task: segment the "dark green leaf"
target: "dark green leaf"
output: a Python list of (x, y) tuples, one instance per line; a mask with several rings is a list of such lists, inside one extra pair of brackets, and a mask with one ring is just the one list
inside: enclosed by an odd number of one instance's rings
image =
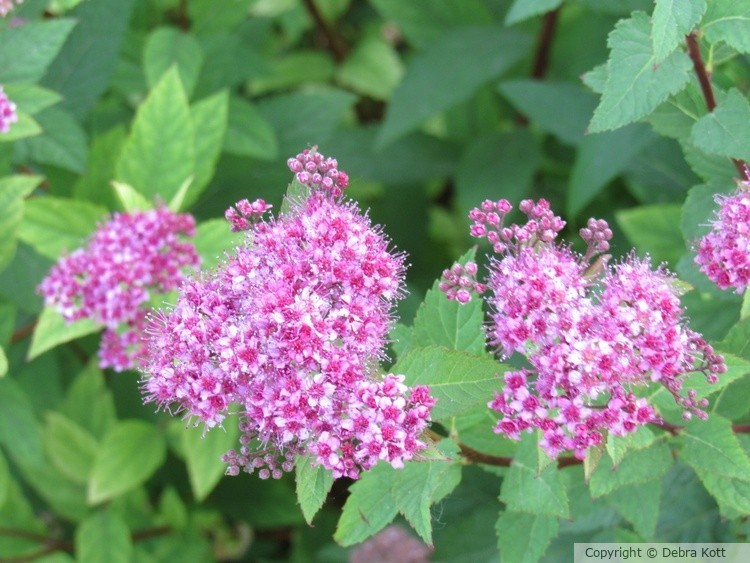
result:
[(229, 124), (224, 142), (224, 150), (229, 153), (244, 156), (248, 156), (266, 160), (274, 159), (278, 152), (277, 140), (274, 130), (260, 112), (249, 102), (240, 98), (232, 97), (229, 104)]
[(313, 466), (308, 456), (300, 456), (296, 463), (295, 477), (297, 497), (298, 502), (308, 525), (312, 525), (313, 518), (323, 505), (332, 486), (334, 480), (330, 471), (319, 465)]
[(0, 444), (4, 445), (8, 454), (17, 463), (25, 467), (32, 466), (40, 467), (44, 464), (41, 429), (28, 398), (19, 385), (9, 377), (0, 379)]
[(744, 95), (734, 88), (729, 91), (725, 100), (716, 107), (714, 111), (705, 115), (694, 124), (691, 134), (691, 142), (698, 148), (708, 153), (743, 159), (750, 160), (750, 130), (744, 126), (750, 119), (750, 105)]
[(578, 213), (612, 180), (626, 168), (636, 154), (647, 147), (656, 138), (647, 125), (636, 124), (611, 132), (601, 133), (585, 137), (578, 149), (571, 174), (567, 198), (567, 214), (572, 217)]
[(670, 448), (662, 441), (658, 441), (647, 448), (630, 450), (618, 465), (614, 465), (608, 456), (604, 456), (599, 465), (592, 475), (590, 481), (590, 489), (592, 497), (597, 497), (608, 494), (624, 486), (648, 482), (660, 477), (669, 470), (673, 462)]
[(35, 82), (42, 77), (50, 64), (57, 54), (76, 23), (73, 19), (59, 19), (55, 20), (27, 22), (24, 26), (6, 27), (0, 31), (0, 83), (25, 82)]
[[(17, 106), (19, 111), (32, 115), (60, 102), (61, 96), (56, 92), (31, 84), (10, 84), (3, 87), (6, 94)], [(14, 124), (13, 128), (18, 126)]]
[(30, 194), (40, 182), (42, 178), (35, 176), (8, 176), (0, 180), (0, 270), (4, 269), (12, 260), (15, 254), (17, 230), (22, 221), (24, 210), (24, 198)]
[(153, 89), (165, 73), (173, 66), (177, 67), (186, 94), (189, 98), (196, 84), (203, 61), (203, 54), (200, 44), (191, 34), (180, 31), (172, 27), (160, 27), (151, 32), (144, 47), (143, 66), (149, 89)]
[(541, 472), (537, 472), (537, 436), (534, 434), (525, 436), (519, 445), (510, 470), (503, 481), (500, 495), (500, 499), (507, 504), (509, 510), (543, 516), (568, 518), (570, 514), (569, 505), (564, 483), (556, 465), (549, 466)]
[(589, 127), (590, 132), (598, 132), (615, 129), (633, 122), (647, 115), (671, 95), (680, 91), (688, 81), (692, 63), (687, 55), (681, 51), (675, 51), (657, 65), (651, 41), (651, 23), (648, 16), (642, 12), (634, 12), (630, 19), (620, 21), (609, 35), (608, 42), (611, 52), (607, 70), (607, 79), (600, 103), (595, 112)]
[(17, 113), (17, 120), (8, 132), (0, 133), (0, 143), (7, 143), (36, 136), (42, 133), (42, 128), (37, 121), (20, 109)]
[(348, 56), (338, 72), (338, 79), (340, 83), (362, 94), (367, 95), (375, 99), (384, 100), (388, 99), (401, 78), (404, 71), (402, 62), (393, 46), (378, 36), (370, 36), (362, 39)]
[(121, 127), (116, 127), (101, 135), (92, 139), (88, 160), (88, 165), (85, 173), (79, 176), (74, 186), (74, 194), (76, 198), (87, 200), (114, 210), (117, 206), (116, 198), (110, 182), (115, 176), (115, 164), (126, 138), (126, 131)]
[(87, 482), (92, 469), (98, 445), (96, 439), (86, 430), (62, 414), (51, 411), (47, 413), (43, 439), (49, 458), (58, 470), (71, 480), (83, 484)]
[(502, 382), (499, 376), (504, 370), (504, 366), (488, 356), (478, 356), (434, 346), (423, 348), (413, 348), (398, 361), (392, 368), (393, 373), (405, 374), (407, 385), (429, 385), (432, 396), (438, 400), (432, 411), (433, 420), (442, 420), (465, 413), (477, 408), (486, 409), (486, 404), (494, 398), (494, 392), (500, 389)]
[(496, 524), (496, 530), (498, 538), (498, 546), (504, 560), (522, 563), (533, 563), (540, 560), (552, 540), (557, 536), (559, 528), (558, 518), (552, 516), (532, 514), (507, 510), (501, 513)]
[(750, 481), (750, 460), (733, 432), (730, 421), (712, 413), (706, 421), (697, 419), (687, 424), (680, 435), (682, 446), (680, 454), (681, 458), (692, 467), (727, 478), (737, 478)]
[(173, 68), (165, 74), (138, 109), (130, 135), (126, 141), (116, 167), (117, 179), (130, 185), (148, 198), (160, 197), (163, 201), (169, 201), (187, 179), (194, 175), (195, 167), (194, 131), (187, 99), (177, 70)]
[(129, 529), (121, 517), (111, 510), (102, 510), (93, 514), (82, 523), (76, 531), (75, 541), (76, 555), (76, 561), (83, 563), (98, 563), (105, 561), (112, 563), (128, 563), (132, 562), (133, 548)]
[(60, 409), (62, 413), (92, 434), (99, 442), (116, 421), (116, 416), (113, 396), (106, 384), (102, 373), (93, 360), (90, 365), (79, 373), (69, 387), (65, 400)]
[(605, 497), (607, 503), (614, 507), (622, 516), (632, 524), (636, 532), (643, 538), (647, 540), (653, 539), (658, 519), (662, 488), (661, 480), (653, 480), (647, 482), (622, 487), (614, 491)]
[(655, 204), (657, 205), (642, 206), (620, 211), (616, 213), (617, 222), (630, 240), (641, 254), (648, 253), (651, 257), (654, 265), (666, 262), (674, 266), (685, 251), (685, 244), (680, 233), (674, 227), (679, 224), (682, 212), (681, 206), (676, 204)]
[(88, 488), (88, 501), (92, 504), (98, 504), (130, 490), (145, 482), (162, 463), (165, 457), (166, 449), (163, 437), (152, 424), (139, 420), (129, 420), (119, 422), (106, 433), (98, 450)]
[(28, 139), (24, 142), (28, 148), (30, 158), (44, 164), (51, 164), (78, 173), (84, 173), (87, 163), (88, 141), (85, 133), (81, 126), (70, 113), (63, 109), (56, 107), (52, 107), (38, 114), (36, 118), (44, 133)]
[[(512, 30), (495, 27), (465, 27), (447, 33), (423, 52), (415, 56), (409, 65), (402, 81), (394, 92), (378, 140), (378, 145), (382, 147), (418, 127), (429, 117), (467, 99), (476, 92), (479, 87), (500, 75), (524, 56), (529, 41), (526, 36)], [(465, 64), (470, 59), (473, 64)]]
[(677, 139), (689, 138), (693, 126), (697, 120), (707, 113), (706, 105), (701, 92), (697, 84), (690, 83), (684, 90), (673, 96), (659, 106), (646, 118), (656, 132), (662, 135)]
[(658, 65), (665, 59), (684, 41), (684, 37), (698, 24), (706, 10), (706, 0), (656, 0), (655, 6), (652, 17), (652, 42), (655, 61)]
[(511, 25), (519, 22), (534, 16), (540, 15), (557, 8), (562, 4), (563, 0), (515, 0), (513, 4), (508, 11), (505, 18), (506, 25)]

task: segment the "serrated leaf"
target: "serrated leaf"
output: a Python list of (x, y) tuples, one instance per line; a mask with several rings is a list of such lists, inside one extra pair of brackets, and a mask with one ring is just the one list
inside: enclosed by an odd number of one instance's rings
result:
[(616, 212), (617, 223), (640, 253), (648, 253), (651, 257), (654, 265), (666, 262), (674, 266), (685, 251), (685, 244), (680, 233), (674, 227), (679, 224), (683, 210), (679, 204), (655, 204), (651, 205), (636, 207)]
[(15, 254), (16, 246), (17, 230), (22, 221), (24, 213), (24, 198), (30, 194), (43, 179), (37, 176), (8, 176), (0, 180), (0, 270), (4, 269), (12, 261)]
[(5, 27), (0, 33), (0, 83), (27, 82), (37, 82), (44, 74), (50, 64), (57, 55), (66, 39), (76, 24), (75, 20), (69, 19), (59, 19), (44, 21), (31, 21), (22, 26), (14, 27)]
[(729, 2), (723, 1), (712, 1), (708, 3), (708, 8), (701, 24), (700, 28), (708, 41), (712, 43), (724, 42), (741, 52), (746, 53), (750, 52), (750, 0), (733, 0)]
[(566, 518), (570, 517), (570, 511), (565, 486), (556, 465), (551, 466), (541, 472), (537, 472), (537, 436), (533, 434), (524, 437), (518, 447), (509, 471), (503, 481), (499, 499), (507, 504), (509, 510), (547, 516)]
[(600, 103), (595, 112), (589, 127), (590, 133), (616, 129), (646, 116), (671, 95), (680, 91), (690, 78), (688, 73), (692, 64), (689, 57), (683, 51), (675, 51), (657, 65), (651, 41), (651, 22), (644, 12), (634, 12), (630, 19), (619, 21), (609, 36), (608, 42), (611, 52), (607, 65), (607, 79)]
[(581, 78), (583, 83), (591, 89), (594, 93), (601, 94), (604, 92), (608, 76), (607, 63), (603, 63), (598, 65), (589, 71), (583, 74)]
[(51, 411), (46, 414), (46, 421), (43, 440), (50, 459), (57, 469), (67, 477), (76, 482), (83, 484), (87, 482), (92, 469), (98, 445), (96, 439), (86, 430), (62, 414)]
[(706, 105), (699, 87), (696, 82), (691, 82), (684, 90), (673, 96), (659, 106), (646, 118), (657, 133), (676, 139), (688, 138), (695, 122), (708, 112)]
[(295, 477), (297, 500), (307, 523), (311, 526), (314, 517), (323, 505), (333, 484), (334, 480), (331, 472), (320, 465), (312, 466), (309, 456), (300, 456), (296, 462), (295, 471)]
[(160, 27), (150, 33), (145, 44), (143, 54), (143, 69), (149, 88), (154, 88), (164, 74), (173, 66), (177, 68), (186, 94), (189, 98), (194, 90), (203, 61), (203, 53), (200, 44), (194, 36), (189, 33), (183, 32), (173, 27)]
[[(485, 351), (484, 330), (483, 324), (482, 299), (475, 294), (469, 303), (463, 305), (455, 301), (449, 300), (438, 287), (439, 280), (434, 282), (433, 286), (427, 293), (415, 316), (412, 334), (412, 345), (416, 347), (425, 347), (434, 345), (478, 355), (482, 355)], [(476, 248), (473, 248), (457, 261), (461, 264), (475, 260)]]
[(750, 514), (750, 482), (744, 480), (733, 478), (729, 478), (711, 471), (707, 471), (699, 468), (693, 468), (706, 490), (713, 496), (723, 517), (732, 519)]
[[(554, 135), (561, 141), (575, 146), (581, 143), (589, 120), (597, 104), (597, 97), (574, 83), (531, 80), (514, 80), (501, 83), (498, 87), (499, 92), (508, 99), (518, 111), (529, 119), (534, 126)], [(566, 112), (560, 112), (559, 107), (564, 107)]]
[(659, 507), (661, 499), (662, 485), (661, 480), (653, 480), (643, 483), (622, 487), (611, 493), (605, 497), (606, 502), (612, 506), (627, 520), (632, 524), (636, 532), (644, 539), (648, 540), (653, 539), (659, 515)]
[(717, 106), (714, 111), (705, 115), (694, 124), (691, 133), (691, 142), (698, 148), (708, 153), (742, 159), (750, 160), (750, 130), (744, 126), (750, 119), (750, 105), (744, 95), (733, 87), (728, 93), (724, 101)]
[(535, 563), (541, 559), (553, 539), (558, 535), (559, 523), (557, 517), (506, 510), (501, 512), (496, 524), (496, 531), (498, 538), (498, 544), (503, 560), (521, 563)]
[[(381, 148), (414, 129), (428, 118), (470, 97), (479, 87), (500, 75), (524, 56), (529, 43), (526, 36), (515, 31), (496, 27), (460, 27), (446, 33), (428, 48), (413, 58), (402, 81), (394, 92), (377, 143)], [(470, 59), (472, 64), (465, 64)]]
[(334, 535), (336, 542), (345, 547), (358, 543), (377, 533), (393, 520), (398, 513), (395, 499), (389, 492), (393, 482), (394, 470), (391, 466), (381, 463), (367, 472), (355, 483), (349, 489), (350, 494), (346, 501)]
[(608, 436), (606, 444), (606, 450), (614, 465), (618, 465), (630, 450), (642, 449), (651, 445), (655, 439), (653, 432), (647, 426), (641, 426), (634, 432), (621, 436), (612, 435)]
[(27, 355), (27, 360), (32, 360), (47, 351), (61, 344), (98, 331), (103, 327), (90, 319), (83, 319), (70, 323), (66, 323), (62, 316), (52, 307), (45, 307), (38, 320)]
[(432, 396), (436, 398), (437, 402), (432, 411), (432, 419), (441, 420), (467, 412), (477, 408), (484, 408), (494, 397), (494, 392), (501, 387), (502, 382), (498, 375), (504, 372), (505, 367), (488, 356), (478, 356), (434, 346), (423, 348), (414, 348), (402, 357), (392, 368), (394, 373), (404, 374), (408, 385), (428, 385)]
[(718, 476), (743, 479), (750, 481), (750, 460), (732, 430), (731, 422), (713, 413), (706, 421), (694, 420), (687, 424), (679, 436), (682, 446), (680, 457), (687, 463), (695, 468), (714, 473)]
[(706, 0), (656, 0), (652, 18), (652, 43), (656, 64), (660, 63), (665, 59), (684, 41), (684, 37), (698, 24), (706, 10)]
[(184, 181), (194, 173), (195, 164), (194, 129), (186, 96), (176, 67), (166, 73), (137, 110), (131, 133), (126, 141), (116, 167), (117, 179), (130, 185), (149, 199), (159, 198), (168, 202), (177, 192)]
[(83, 201), (46, 196), (31, 199), (25, 202), (24, 218), (18, 229), (18, 238), (30, 245), (43, 256), (56, 259), (64, 252), (70, 253), (82, 245), (85, 240), (95, 229), (98, 222), (107, 217), (107, 210), (99, 206)]
[(733, 326), (722, 341), (716, 343), (715, 347), (718, 351), (730, 353), (742, 359), (750, 361), (750, 320), (745, 320)]
[(646, 448), (630, 450), (618, 465), (614, 465), (608, 456), (603, 457), (599, 465), (592, 475), (589, 483), (592, 497), (596, 498), (610, 493), (624, 486), (643, 483), (659, 478), (667, 472), (673, 463), (671, 449), (661, 440)]
[(600, 193), (605, 186), (625, 169), (636, 155), (647, 147), (656, 137), (647, 125), (634, 124), (615, 131), (586, 136), (579, 146), (570, 178), (566, 201), (567, 213), (571, 217), (577, 214)]
[(127, 420), (119, 422), (109, 430), (103, 439), (98, 450), (88, 487), (87, 497), (89, 504), (98, 504), (133, 489), (146, 481), (164, 461), (166, 450), (164, 438), (152, 424), (139, 420)]
[(133, 555), (133, 547), (130, 532), (127, 526), (118, 514), (110, 510), (102, 510), (91, 515), (77, 528), (75, 538), (76, 561), (83, 563), (98, 563), (105, 560), (112, 563), (131, 563)]
[(228, 91), (223, 91), (204, 99), (191, 106), (191, 113), (195, 136), (194, 140), (195, 156), (195, 176), (192, 185), (185, 202), (185, 207), (189, 207), (203, 191), (213, 176), (216, 164), (221, 153), (227, 128), (228, 112)]
[(519, 22), (534, 16), (540, 15), (557, 8), (561, 5), (563, 0), (515, 0), (505, 16), (505, 25), (512, 25)]
[(192, 491), (195, 498), (199, 502), (203, 501), (214, 488), (225, 473), (226, 465), (221, 458), (226, 453), (237, 443), (239, 436), (239, 430), (236, 420), (232, 419), (225, 422), (225, 427), (215, 428), (204, 433), (204, 427), (196, 427), (186, 428), (182, 434), (182, 448), (186, 463)]
[(254, 157), (265, 160), (273, 159), (278, 151), (277, 139), (273, 129), (265, 118), (250, 102), (233, 96), (229, 103), (229, 123), (224, 142), (224, 150), (231, 154)]
[(600, 444), (589, 449), (586, 457), (583, 461), (584, 481), (588, 483), (593, 473), (597, 468), (605, 452), (605, 448)]
[(111, 185), (122, 208), (125, 212), (131, 213), (137, 211), (146, 211), (153, 208), (154, 204), (143, 196), (140, 192), (136, 191), (133, 187), (125, 183), (112, 180)]
[(737, 170), (727, 158), (707, 153), (697, 148), (687, 139), (680, 139), (680, 143), (686, 161), (694, 172), (706, 182), (710, 182), (716, 179), (722, 179), (734, 181), (737, 175)]
[(80, 119), (93, 106), (110, 84), (128, 25), (134, 4), (133, 0), (85, 0), (70, 14), (78, 22), (44, 77), (42, 84), (63, 95), (62, 106)]

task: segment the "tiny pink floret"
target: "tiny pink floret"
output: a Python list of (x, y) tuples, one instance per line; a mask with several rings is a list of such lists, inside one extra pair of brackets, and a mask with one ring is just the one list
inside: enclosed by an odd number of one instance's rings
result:
[[(5, 93), (3, 87), (0, 85), (0, 134), (9, 132), (12, 124), (18, 121), (18, 118), (16, 104), (11, 101)], [(0, 15), (2, 15), (2, 5), (0, 0)]]

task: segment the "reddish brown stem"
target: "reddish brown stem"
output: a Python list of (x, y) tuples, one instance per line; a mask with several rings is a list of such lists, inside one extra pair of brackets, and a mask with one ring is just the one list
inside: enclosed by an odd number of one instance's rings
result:
[(560, 6), (558, 8), (546, 13), (543, 19), (538, 38), (537, 47), (531, 73), (531, 77), (535, 79), (541, 79), (545, 77), (549, 67), (551, 48), (555, 34), (560, 11)]
[(11, 339), (11, 343), (13, 344), (23, 340), (32, 334), (37, 324), (38, 320), (34, 320), (29, 323), (13, 332)]
[[(693, 64), (694, 70), (699, 82), (701, 89), (708, 111), (712, 112), (717, 105), (710, 78), (710, 75), (706, 67), (701, 53), (696, 31), (692, 31), (686, 38), (688, 53)], [(737, 159), (731, 159), (734, 165), (740, 174), (740, 178), (744, 181), (750, 180), (750, 170), (744, 161)]]
[(348, 51), (348, 47), (341, 38), (327, 23), (323, 18), (322, 15), (313, 0), (303, 0), (303, 3), (315, 23), (316, 27), (325, 38), (329, 49), (334, 58), (338, 62), (342, 62), (346, 57)]

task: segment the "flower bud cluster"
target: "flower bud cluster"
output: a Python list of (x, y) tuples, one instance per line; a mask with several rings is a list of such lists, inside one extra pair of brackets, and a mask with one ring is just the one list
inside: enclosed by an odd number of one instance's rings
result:
[(750, 183), (742, 182), (736, 192), (729, 196), (717, 195), (715, 199), (720, 206), (711, 224), (712, 230), (699, 240), (695, 262), (700, 266), (700, 270), (721, 289), (735, 288), (736, 293), (743, 293), (750, 283)]
[[(12, 124), (18, 121), (18, 116), (16, 110), (16, 104), (11, 101), (5, 93), (3, 87), (0, 85), (0, 134), (8, 132)], [(2, 13), (2, 0), (0, 0), (0, 15), (4, 15)]]
[(707, 402), (691, 390), (683, 392), (684, 377), (691, 372), (702, 372), (710, 383), (727, 370), (723, 360), (705, 341), (685, 324), (673, 276), (662, 268), (652, 269), (650, 262), (631, 255), (617, 265), (609, 265), (599, 254), (608, 250), (612, 232), (605, 221), (591, 219), (580, 233), (588, 248), (583, 256), (554, 240), (565, 223), (553, 214), (547, 201), (524, 200), (519, 207), (528, 217), (526, 224), (503, 226), (503, 220), (511, 206), (505, 200), (486, 203), (471, 212), (472, 235), (488, 238), (499, 255), (491, 262), (486, 299), (492, 311), (487, 339), (506, 357), (518, 352), (526, 356), (531, 367), (505, 373), (503, 390), (488, 405), (502, 415), (494, 430), (517, 440), (522, 432), (542, 429), (541, 447), (553, 458), (563, 451), (573, 451), (578, 458), (584, 458), (588, 449), (601, 443), (606, 434), (624, 435), (660, 418), (646, 399), (635, 395), (633, 389), (655, 382), (662, 384), (685, 410), (685, 417), (705, 417)]
[(225, 213), (225, 218), (231, 224), (231, 228), (233, 232), (245, 231), (251, 228), (251, 225), (258, 221), (264, 214), (272, 208), (272, 205), (268, 204), (262, 199), (257, 199), (251, 203), (247, 198), (235, 203), (235, 207), (229, 207)]
[(338, 164), (335, 158), (326, 158), (314, 148), (306, 149), (294, 157), (288, 159), (287, 164), (290, 170), (295, 173), (295, 177), (299, 183), (313, 190), (317, 190), (328, 193), (334, 197), (339, 197), (347, 187), (349, 182), (348, 175), (343, 171), (338, 170)]
[[(335, 196), (335, 191), (319, 181), (305, 200), (292, 202), (288, 213), (248, 224), (246, 244), (239, 246), (215, 272), (185, 284), (172, 312), (155, 319), (150, 327), (149, 360), (143, 385), (147, 398), (162, 407), (174, 406), (190, 417), (197, 417), (210, 427), (221, 424), (233, 403), (240, 410), (241, 447), (226, 454), (229, 475), (257, 471), (260, 478), (277, 477), (291, 470), (297, 456), (309, 456), (312, 462), (331, 470), (333, 475), (354, 478), (383, 459), (398, 468), (426, 445), (418, 439), (427, 425), (434, 400), (425, 386), (408, 389), (400, 375), (377, 376), (377, 360), (384, 358), (387, 335), (391, 327), (393, 303), (403, 295), (404, 255), (390, 251), (388, 238), (352, 203)], [(334, 172), (336, 162), (306, 150), (305, 161)], [(301, 161), (292, 158), (289, 168), (296, 172)]]
[(464, 304), (470, 301), (472, 292), (479, 294), (483, 293), (486, 289), (486, 285), (478, 282), (476, 278), (478, 271), (478, 267), (476, 263), (472, 262), (468, 262), (464, 265), (456, 263), (449, 269), (443, 270), (443, 275), (438, 287), (449, 299), (457, 301)]
[(67, 322), (83, 319), (91, 319), (106, 326), (100, 349), (100, 366), (122, 371), (136, 366), (143, 352), (141, 342), (149, 301), (154, 293), (161, 294), (177, 289), (184, 280), (183, 269), (196, 269), (199, 264), (199, 257), (193, 245), (184, 238), (195, 236), (195, 222), (192, 216), (185, 214), (176, 214), (162, 206), (150, 211), (114, 214), (110, 220), (100, 225), (85, 246), (61, 258), (38, 287), (39, 293), (44, 296), (45, 304), (56, 308)]

